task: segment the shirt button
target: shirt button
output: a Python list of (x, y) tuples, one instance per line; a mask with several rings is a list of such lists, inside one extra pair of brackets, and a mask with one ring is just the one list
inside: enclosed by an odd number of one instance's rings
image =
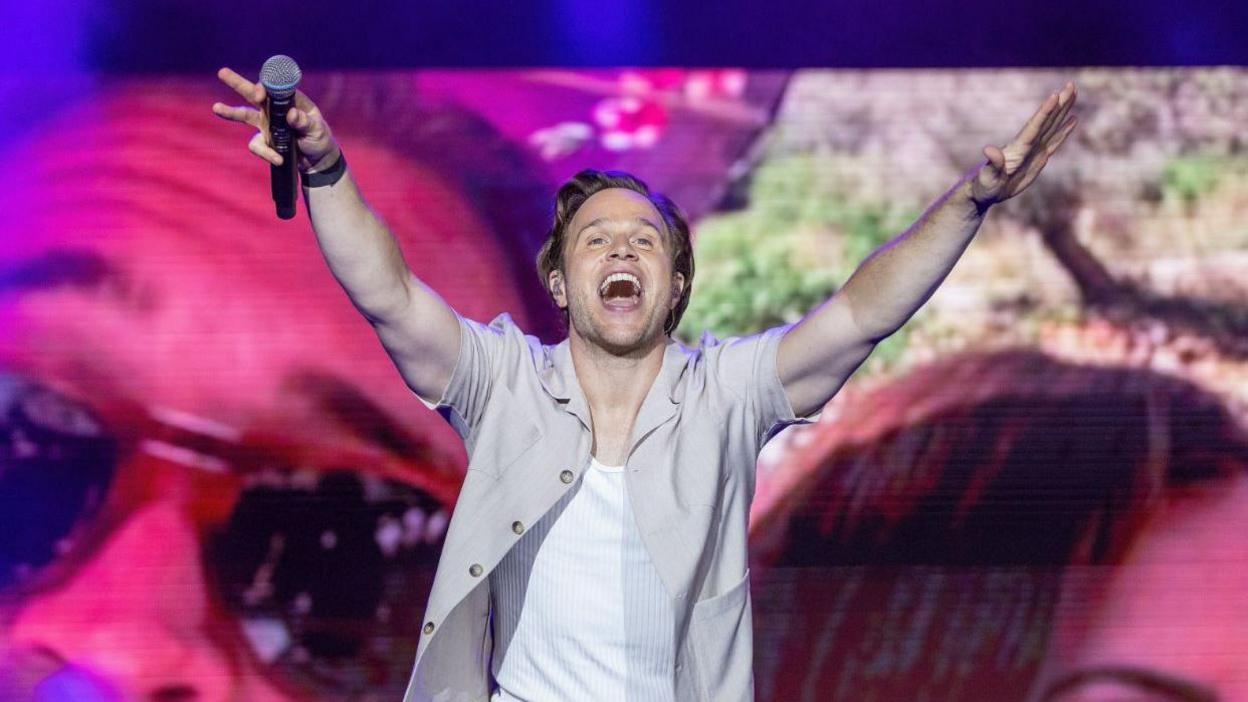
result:
[(482, 575), (483, 571), (483, 567), (479, 564), (474, 564), (470, 565), (469, 571), (470, 575), (474, 577), (478, 577)]
[(434, 623), (430, 621), (425, 624), (422, 630), (425, 635), (429, 635), (433, 633), (435, 628)]
[(521, 521), (514, 521), (511, 526), (513, 532), (518, 535), (523, 534), (525, 528)]
[(568, 470), (563, 470), (560, 474), (560, 479), (563, 483), (568, 484), (572, 483), (575, 476), (572, 471)]

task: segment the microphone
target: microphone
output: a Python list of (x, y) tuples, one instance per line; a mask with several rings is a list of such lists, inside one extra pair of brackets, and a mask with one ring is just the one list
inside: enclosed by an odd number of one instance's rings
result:
[(266, 107), (269, 123), (269, 144), (284, 158), (281, 166), (270, 164), (272, 197), (275, 204), (277, 216), (282, 219), (291, 219), (296, 215), (297, 165), (298, 154), (295, 131), (287, 124), (287, 114), (294, 104), (296, 88), (301, 78), (301, 71), (294, 60), (284, 55), (275, 55), (265, 61), (260, 72), (260, 81), (266, 91)]

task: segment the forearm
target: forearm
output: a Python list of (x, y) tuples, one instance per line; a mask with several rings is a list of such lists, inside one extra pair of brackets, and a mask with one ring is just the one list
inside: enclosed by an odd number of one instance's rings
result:
[(873, 339), (881, 339), (898, 330), (932, 295), (970, 243), (983, 220), (985, 210), (981, 210), (972, 199), (970, 181), (973, 171), (932, 204), (910, 228), (871, 254), (858, 268), (838, 293), (846, 298), (856, 324)]
[(331, 271), (356, 307), (372, 325), (384, 347), (410, 388), (427, 401), (436, 401), (443, 396), (457, 361), (460, 347), (460, 322), (454, 310), (434, 291), (415, 277), (407, 266), (395, 237), (367, 204), (348, 169), (335, 183), (305, 189), (307, 205), (319, 245)]
[(318, 243), (331, 271), (357, 308), (372, 321), (379, 321), (395, 314), (408, 304), (410, 273), (394, 236), (367, 204), (348, 170), (337, 183), (330, 185), (305, 189), (307, 206)]

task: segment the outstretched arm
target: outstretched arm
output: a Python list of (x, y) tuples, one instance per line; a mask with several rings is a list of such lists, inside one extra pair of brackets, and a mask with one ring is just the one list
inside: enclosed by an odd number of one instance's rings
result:
[(968, 174), (927, 209), (910, 228), (871, 254), (830, 299), (806, 315), (780, 342), (778, 362), (780, 378), (795, 412), (800, 416), (815, 412), (828, 401), (867, 357), (876, 344), (899, 329), (937, 289), (971, 241), (990, 206), (1014, 196), (1029, 186), (1073, 129), (1077, 119), (1070, 113), (1076, 98), (1076, 87), (1069, 83), (1059, 92), (1049, 96), (1010, 144), (1002, 148), (987, 146), (983, 152), (987, 160)]
[[(432, 290), (412, 274), (392, 233), (367, 204), (348, 170), (335, 184), (307, 189), (308, 212), (321, 250), (331, 271), (356, 307), (373, 326), (382, 343), (412, 390), (428, 401), (439, 401), (449, 382), (459, 354), (460, 328), (455, 312)], [(286, 117), (298, 134), (299, 170), (306, 172), (323, 171), (341, 159), (341, 151), (319, 109), (306, 95), (297, 91), (295, 105)], [(269, 163), (280, 164), (281, 157), (266, 141), (268, 131), (264, 87), (249, 81), (226, 67), (217, 76), (249, 103), (233, 107), (217, 102), (212, 111), (224, 119), (249, 125), (257, 130), (249, 144), (250, 151)]]

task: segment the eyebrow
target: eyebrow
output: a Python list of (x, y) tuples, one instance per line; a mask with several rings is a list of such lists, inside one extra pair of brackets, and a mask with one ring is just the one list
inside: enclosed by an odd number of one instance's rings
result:
[(83, 288), (95, 288), (107, 282), (124, 280), (124, 276), (119, 268), (106, 257), (97, 252), (71, 248), (55, 248), (35, 257), (15, 262), (0, 269), (0, 293), (46, 290), (65, 286)]
[(1220, 702), (1216, 692), (1206, 686), (1196, 682), (1151, 669), (1131, 666), (1102, 666), (1074, 671), (1051, 683), (1040, 697), (1041, 702), (1048, 702), (1058, 699), (1060, 695), (1075, 691), (1084, 686), (1108, 682), (1118, 683), (1146, 692), (1163, 695), (1169, 698), (1184, 702)]

